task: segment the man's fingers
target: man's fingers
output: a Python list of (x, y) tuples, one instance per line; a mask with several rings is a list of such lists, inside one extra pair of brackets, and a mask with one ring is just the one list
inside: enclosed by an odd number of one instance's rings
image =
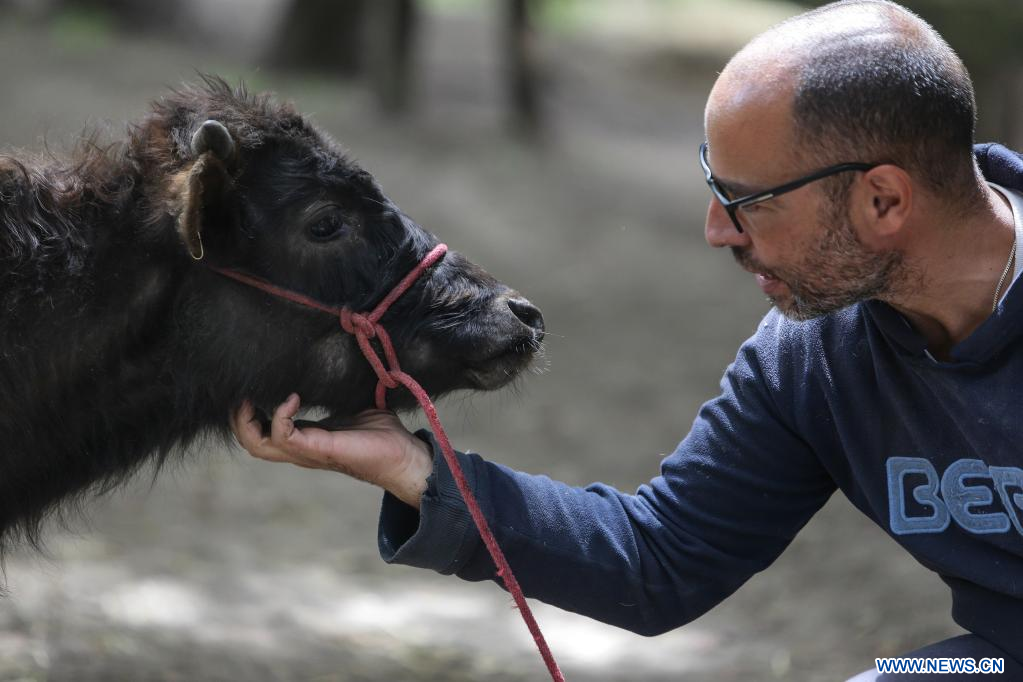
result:
[(300, 400), (298, 395), (293, 393), (281, 404), (275, 410), (271, 422), (271, 432), (270, 436), (271, 442), (280, 447), (285, 447), (297, 432), (294, 423), (294, 418), (300, 408)]
[(231, 422), (232, 429), (237, 439), (242, 447), (250, 450), (261, 445), (265, 439), (261, 425), (255, 415), (255, 409), (250, 401), (245, 400), (236, 412), (232, 415)]
[(386, 410), (370, 409), (355, 415), (332, 415), (320, 421), (311, 423), (310, 425), (329, 431), (337, 431), (366, 428), (367, 425), (372, 425), (386, 416), (393, 416), (393, 412)]
[(289, 460), (281, 448), (277, 447), (265, 433), (262, 423), (250, 401), (245, 400), (232, 417), (231, 422), (232, 429), (240, 445), (252, 455), (265, 460), (279, 462)]
[[(353, 418), (332, 420), (331, 425), (350, 432), (343, 435), (341, 431), (323, 429), (320, 424), (295, 419), (301, 405), (299, 395), (293, 394), (275, 409), (270, 425), (270, 433), (266, 434), (250, 401), (245, 401), (232, 417), (231, 424), (240, 444), (253, 456), (269, 461), (286, 462), (312, 469), (330, 469), (365, 479), (367, 474), (357, 445), (370, 433), (380, 428), (380, 421), (394, 420), (393, 414), (385, 411), (367, 411)], [(354, 446), (354, 453), (348, 450)]]
[(300, 399), (297, 394), (293, 394), (276, 409), (272, 419), (269, 446), (275, 449), (276, 458), (302, 466), (312, 468), (322, 468), (326, 467), (351, 473), (346, 469), (341, 468), (338, 458), (343, 456), (340, 447), (344, 439), (339, 432), (327, 430), (314, 423), (294, 419), (300, 407)]
[(302, 466), (315, 465), (317, 458), (311, 455), (316, 452), (316, 448), (311, 444), (309, 434), (322, 431), (318, 429), (303, 430), (296, 427), (294, 418), (300, 407), (300, 397), (296, 394), (291, 394), (286, 401), (277, 407), (272, 418), (269, 444), (274, 450), (273, 456), (279, 460), (289, 461)]

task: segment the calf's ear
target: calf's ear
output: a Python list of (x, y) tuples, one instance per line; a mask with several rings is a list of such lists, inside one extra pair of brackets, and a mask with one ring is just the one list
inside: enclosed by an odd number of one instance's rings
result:
[(182, 181), (177, 227), (179, 234), (193, 259), (201, 260), (204, 255), (202, 236), (203, 229), (224, 216), (226, 199), (231, 183), (231, 176), (228, 169), (234, 163), (237, 152), (235, 143), (230, 133), (224, 125), (214, 120), (206, 120), (193, 134), (191, 140), (191, 150), (194, 160), (190, 169), (186, 171)]

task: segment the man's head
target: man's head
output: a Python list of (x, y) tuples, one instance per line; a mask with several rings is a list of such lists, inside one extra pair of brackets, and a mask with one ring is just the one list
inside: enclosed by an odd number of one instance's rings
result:
[(925, 212), (964, 215), (983, 197), (972, 153), (975, 107), (970, 79), (960, 60), (936, 32), (914, 14), (886, 0), (846, 0), (797, 16), (755, 38), (729, 62), (712, 90), (706, 110), (707, 160), (718, 185), (733, 199), (781, 185), (826, 167), (853, 161), (873, 165), (867, 170), (843, 171), (767, 200), (736, 209), (734, 215), (744, 229), (741, 234), (716, 198), (707, 215), (707, 239), (712, 246), (730, 246), (741, 266), (759, 275), (758, 282), (783, 313), (800, 320), (818, 316), (864, 299), (892, 297), (913, 278), (902, 257), (913, 226)]

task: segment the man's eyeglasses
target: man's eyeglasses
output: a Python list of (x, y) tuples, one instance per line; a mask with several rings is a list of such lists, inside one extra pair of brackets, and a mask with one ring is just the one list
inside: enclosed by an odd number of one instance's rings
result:
[(881, 164), (853, 163), (843, 163), (822, 169), (795, 180), (776, 187), (742, 197), (731, 199), (714, 177), (707, 160), (707, 142), (702, 142), (699, 148), (699, 158), (709, 187), (728, 214), (738, 232), (743, 234), (743, 229), (738, 219), (737, 214), (738, 209), (743, 208), (771, 199), (780, 195), (797, 189), (807, 184), (832, 175), (849, 171), (868, 171)]

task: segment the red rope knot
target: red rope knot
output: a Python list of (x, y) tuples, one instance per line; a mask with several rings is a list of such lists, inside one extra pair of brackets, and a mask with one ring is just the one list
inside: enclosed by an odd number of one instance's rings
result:
[(376, 326), (365, 314), (353, 312), (350, 308), (346, 307), (341, 309), (340, 318), (340, 323), (344, 331), (353, 335), (360, 333), (368, 339), (373, 339), (376, 335)]
[(388, 389), (392, 389), (396, 388), (400, 385), (395, 378), (395, 373), (392, 371), (385, 371), (378, 376), (379, 383)]

